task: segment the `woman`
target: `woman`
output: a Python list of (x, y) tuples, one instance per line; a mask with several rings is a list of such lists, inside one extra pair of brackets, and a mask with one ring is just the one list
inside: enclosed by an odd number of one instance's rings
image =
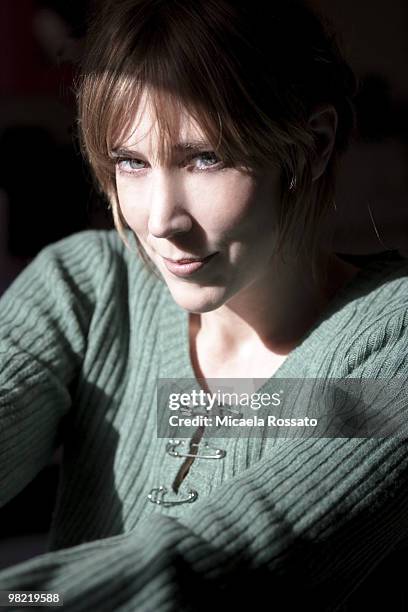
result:
[[(391, 391), (391, 378), (408, 379), (407, 336), (407, 263), (375, 262), (360, 270), (335, 256), (325, 215), (333, 203), (336, 162), (347, 143), (353, 124), (354, 77), (316, 17), (300, 3), (274, 0), (266, 17), (258, 2), (122, 0), (104, 5), (93, 21), (78, 91), (81, 140), (101, 191), (107, 195), (118, 232), (86, 231), (47, 247), (17, 279), (1, 301), (0, 330), (2, 362), (0, 403), (2, 504), (9, 500), (44, 466), (60, 441), (64, 446), (62, 475), (47, 554), (0, 572), (1, 590), (42, 590), (63, 595), (65, 609), (196, 610), (246, 605), (259, 596), (286, 606), (308, 604), (319, 610), (347, 609), (351, 594), (401, 543), (407, 529), (407, 451), (404, 426), (405, 400)], [(255, 437), (224, 430), (224, 437), (209, 436), (201, 422), (187, 438), (165, 439), (158, 428), (169, 416), (155, 398), (162, 380), (213, 392), (216, 379), (256, 379), (253, 391), (272, 391), (276, 379), (389, 379), (381, 415), (397, 414), (400, 435), (366, 436), (357, 428), (350, 434), (275, 436), (266, 427)], [(307, 399), (299, 396), (295, 409), (307, 413)], [(347, 399), (347, 410), (361, 410)]]

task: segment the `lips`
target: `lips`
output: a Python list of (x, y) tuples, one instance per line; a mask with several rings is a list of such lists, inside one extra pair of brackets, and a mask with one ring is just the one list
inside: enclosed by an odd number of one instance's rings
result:
[(211, 254), (204, 257), (189, 258), (175, 259), (168, 258), (164, 257), (162, 258), (173, 263), (179, 264), (183, 264), (201, 261), (203, 261), (207, 259), (213, 255), (214, 253)]
[(208, 265), (210, 265), (210, 261), (218, 254), (214, 253), (201, 259), (195, 259), (187, 258), (189, 259), (171, 260), (163, 257), (164, 264), (169, 271), (177, 276), (184, 277), (188, 276)]

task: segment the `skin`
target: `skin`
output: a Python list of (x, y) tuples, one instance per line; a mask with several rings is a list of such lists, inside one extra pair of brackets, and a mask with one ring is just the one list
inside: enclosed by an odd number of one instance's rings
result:
[[(200, 156), (196, 151), (192, 160), (189, 152), (177, 152), (167, 167), (157, 163), (158, 137), (153, 114), (146, 96), (126, 140), (119, 144), (133, 151), (132, 158), (119, 159), (116, 166), (116, 185), (122, 214), (163, 277), (176, 303), (190, 313), (190, 328), (192, 359), (199, 376), (270, 376), (310, 327), (339, 288), (357, 272), (358, 268), (343, 262), (334, 255), (322, 250), (321, 257), (322, 266), (328, 260), (330, 283), (320, 295), (314, 287), (302, 261), (298, 262), (287, 252), (285, 262), (272, 255), (272, 248), (276, 241), (276, 222), (281, 200), (279, 170), (272, 165), (267, 171), (252, 176), (239, 167), (222, 168), (217, 157)], [(336, 113), (329, 108), (319, 110), (311, 118), (311, 124), (319, 136), (320, 147), (314, 168), (314, 181), (323, 173), (331, 153), (336, 126)], [(219, 254), (199, 272), (186, 278), (177, 277), (167, 269), (162, 258), (203, 257), (215, 252)], [(199, 128), (186, 114), (180, 118), (179, 142), (190, 141), (202, 136)], [(211, 147), (203, 145), (202, 152), (211, 151)]]

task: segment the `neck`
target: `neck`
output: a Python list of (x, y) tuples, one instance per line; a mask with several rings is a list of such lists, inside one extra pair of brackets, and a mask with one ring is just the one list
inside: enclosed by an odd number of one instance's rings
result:
[[(193, 329), (224, 354), (234, 354), (251, 345), (257, 345), (278, 355), (286, 355), (296, 346), (326, 308), (341, 287), (358, 272), (358, 268), (341, 260), (333, 254), (323, 255), (319, 263), (322, 282), (318, 287), (313, 283), (311, 273), (299, 262), (275, 262), (266, 276), (258, 278), (219, 308), (207, 313), (190, 315)], [(323, 281), (327, 269), (327, 282)]]

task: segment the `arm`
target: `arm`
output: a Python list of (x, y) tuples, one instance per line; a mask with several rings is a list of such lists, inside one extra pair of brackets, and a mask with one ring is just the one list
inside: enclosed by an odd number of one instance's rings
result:
[[(92, 258), (100, 260), (100, 249), (95, 238), (85, 245), (82, 234), (81, 240), (77, 237), (62, 241), (43, 250), (35, 259), (18, 277), (0, 300), (0, 507), (16, 495), (49, 461), (62, 436), (62, 418), (69, 410), (71, 403), (70, 387), (76, 379), (85, 353), (87, 331), (91, 315), (91, 291), (86, 286), (85, 266), (91, 266)], [(82, 299), (85, 291), (89, 294), (87, 300)]]
[[(333, 610), (393, 547), (407, 530), (407, 483), (408, 451), (405, 439), (370, 439), (301, 440), (290, 444), (278, 457), (266, 459), (224, 485), (211, 498), (203, 499), (183, 521), (155, 515), (130, 533), (43, 555), (0, 573), (0, 589), (31, 589), (59, 591), (65, 595), (64, 610), (117, 609), (123, 604), (134, 610), (198, 610), (222, 604), (237, 605), (256, 596), (273, 600), (282, 599), (286, 605), (309, 604), (318, 610)], [(322, 464), (328, 467), (322, 474)]]
[[(273, 453), (222, 485), (206, 498), (202, 498), (187, 508), (182, 519), (154, 514), (129, 533), (46, 554), (0, 572), (0, 589), (30, 589), (60, 591), (65, 597), (64, 610), (114, 609), (167, 611), (192, 610), (238, 606), (265, 597), (272, 605), (281, 598), (287, 607), (311, 605), (314, 610), (335, 610), (408, 532), (408, 455), (406, 427), (399, 437), (360, 439), (349, 438), (282, 440)], [(393, 336), (374, 356), (398, 376), (408, 378), (407, 336), (405, 332)], [(365, 363), (352, 372), (354, 377), (364, 374)], [(402, 323), (404, 318), (399, 310), (394, 317)], [(401, 407), (402, 414), (406, 413), (406, 404)]]

